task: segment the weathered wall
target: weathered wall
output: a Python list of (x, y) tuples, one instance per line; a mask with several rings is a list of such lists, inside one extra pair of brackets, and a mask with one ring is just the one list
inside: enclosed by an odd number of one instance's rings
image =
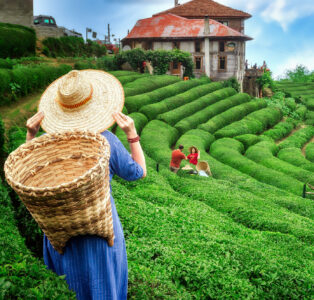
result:
[(36, 25), (32, 27), (35, 29), (37, 38), (39, 39), (43, 39), (49, 37), (53, 37), (57, 38), (63, 36), (64, 36), (64, 28), (52, 27)]
[(154, 42), (153, 45), (153, 49), (156, 50), (162, 49), (163, 50), (172, 50), (173, 48), (173, 43), (171, 42)]
[(6, 23), (17, 24), (27, 26), (31, 26), (33, 23), (33, 0), (0, 0), (0, 22)]

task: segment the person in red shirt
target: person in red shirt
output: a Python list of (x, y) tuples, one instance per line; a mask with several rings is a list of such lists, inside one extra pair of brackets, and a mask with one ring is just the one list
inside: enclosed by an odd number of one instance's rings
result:
[(200, 157), (200, 151), (195, 147), (193, 146), (189, 148), (190, 153), (187, 157), (188, 161), (189, 159), (190, 164), (192, 164), (196, 166), (198, 162), (198, 160)]
[(187, 158), (183, 152), (182, 151), (184, 147), (182, 146), (184, 145), (179, 145), (179, 149), (172, 151), (172, 158), (170, 164), (170, 170), (175, 173), (177, 173), (180, 168), (181, 161), (184, 159), (187, 160)]

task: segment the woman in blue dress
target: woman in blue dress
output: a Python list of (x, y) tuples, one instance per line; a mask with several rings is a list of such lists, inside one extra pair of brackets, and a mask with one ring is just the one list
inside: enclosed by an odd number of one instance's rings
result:
[[(60, 275), (65, 275), (65, 279), (72, 290), (76, 293), (77, 299), (81, 300), (98, 299), (115, 299), (120, 300), (127, 298), (128, 275), (126, 248), (122, 227), (117, 212), (113, 197), (111, 196), (112, 213), (114, 233), (115, 237), (114, 242), (114, 246), (109, 247), (105, 239), (97, 236), (79, 236), (71, 238), (68, 242), (65, 248), (64, 254), (59, 254), (52, 246), (50, 242), (44, 234), (43, 254), (45, 263), (49, 269)], [(133, 120), (129, 117), (121, 113), (114, 113), (113, 117), (121, 128), (127, 135), (131, 151), (131, 156), (116, 136), (109, 131), (105, 131), (101, 134), (106, 137), (110, 145), (111, 153), (109, 164), (110, 172), (110, 182), (115, 174), (124, 179), (130, 181), (139, 179), (146, 176), (146, 169), (145, 158), (136, 131)], [(44, 113), (40, 112), (27, 121), (27, 141), (34, 138), (39, 129), (40, 124), (44, 117)]]

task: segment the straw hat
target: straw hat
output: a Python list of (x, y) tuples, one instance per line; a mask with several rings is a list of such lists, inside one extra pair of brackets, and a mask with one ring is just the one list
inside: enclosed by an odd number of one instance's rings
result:
[(10, 154), (5, 163), (4, 170), (8, 184), (13, 188), (50, 241), (55, 250), (62, 254), (67, 241), (73, 236), (90, 234), (100, 236), (107, 239), (109, 246), (113, 246), (114, 236), (110, 196), (109, 175), (110, 146), (105, 137), (98, 133), (79, 131), (72, 131), (63, 133), (45, 134), (22, 145)]
[(203, 171), (204, 171), (210, 176), (212, 175), (209, 165), (207, 161), (198, 161), (197, 166), (196, 164), (196, 169), (198, 172), (202, 170)]
[(42, 128), (48, 133), (59, 132), (74, 129), (87, 130), (95, 132), (101, 132), (108, 128), (115, 122), (112, 116), (112, 112), (118, 112), (122, 111), (124, 104), (124, 91), (120, 82), (112, 75), (103, 71), (97, 70), (86, 70), (78, 71), (74, 70), (52, 82), (42, 95), (39, 105), (38, 110), (43, 111), (45, 116), (41, 124)]

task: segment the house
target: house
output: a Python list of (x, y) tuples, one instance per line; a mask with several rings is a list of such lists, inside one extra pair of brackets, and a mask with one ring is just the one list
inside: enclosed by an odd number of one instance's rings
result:
[[(252, 16), (251, 15), (241, 11), (233, 9), (210, 0), (193, 0), (184, 4), (180, 5), (175, 0), (175, 7), (154, 15), (150, 18), (139, 20), (130, 32), (122, 41), (123, 50), (131, 49), (139, 47), (147, 50), (150, 49), (154, 50), (161, 49), (170, 50), (176, 48), (191, 53), (195, 65), (194, 74), (198, 77), (205, 74), (214, 80), (223, 80), (235, 76), (242, 85), (245, 72), (245, 47), (246, 41), (253, 39), (245, 35), (244, 21)], [(182, 74), (179, 64), (172, 64), (170, 67), (170, 74)]]

